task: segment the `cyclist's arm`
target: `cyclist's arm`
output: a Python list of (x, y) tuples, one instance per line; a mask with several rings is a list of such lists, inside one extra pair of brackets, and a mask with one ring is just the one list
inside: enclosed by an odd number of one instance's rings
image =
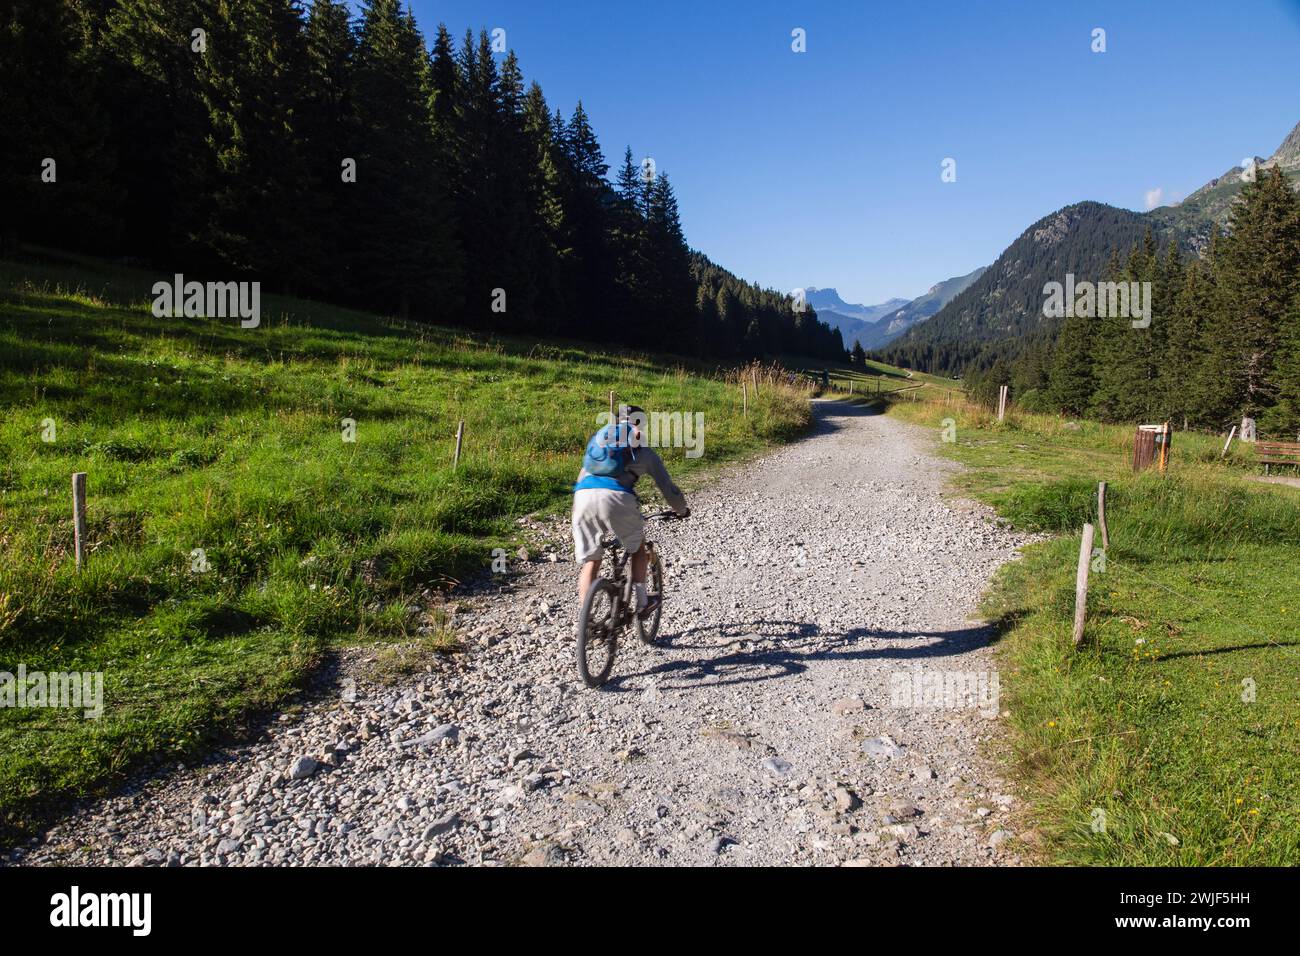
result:
[(673, 511), (680, 515), (686, 515), (689, 511), (685, 497), (678, 487), (674, 484), (660, 456), (651, 449), (638, 449), (637, 460), (632, 469), (652, 478)]

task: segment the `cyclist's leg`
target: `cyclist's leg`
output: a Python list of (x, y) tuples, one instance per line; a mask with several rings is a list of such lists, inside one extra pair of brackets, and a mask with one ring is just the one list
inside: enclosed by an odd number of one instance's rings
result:
[(578, 602), (580, 606), (599, 571), (603, 552), (602, 537), (608, 529), (600, 514), (599, 505), (599, 493), (591, 490), (584, 490), (575, 492), (572, 515), (572, 529), (575, 559), (581, 566), (578, 582)]
[(597, 558), (584, 562), (580, 572), (578, 582), (578, 601), (580, 606), (592, 584), (598, 575), (601, 565), (601, 558)]
[(631, 560), (632, 574), (632, 579), (634, 583), (644, 583), (646, 580), (649, 558), (649, 552), (643, 540), (640, 548), (632, 554)]
[(648, 563), (648, 552), (645, 546), (645, 524), (637, 498), (631, 494), (614, 493), (605, 498), (606, 517), (621, 546), (630, 558), (629, 569), (635, 595), (635, 609), (640, 610), (646, 606), (645, 582)]

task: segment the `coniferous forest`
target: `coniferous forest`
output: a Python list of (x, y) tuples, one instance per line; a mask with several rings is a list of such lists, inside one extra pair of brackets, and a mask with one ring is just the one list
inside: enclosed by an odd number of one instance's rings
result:
[[(479, 331), (567, 336), (723, 361), (788, 353), (838, 361), (846, 356), (840, 336), (780, 292), (745, 282), (688, 247), (669, 175), (639, 164), (628, 147), (613, 178), (592, 124), (580, 101), (568, 113), (548, 103), (538, 83), (526, 84), (519, 60), (485, 32), (456, 40), (440, 25), (429, 42), (400, 0), (364, 0), (356, 16), (337, 0), (16, 0), (0, 18), (0, 129), (25, 133), (0, 137), (0, 184), (7, 214), (0, 243), (10, 253), (23, 243), (68, 248), (207, 278), (260, 280), (266, 288)], [(45, 159), (55, 160), (59, 189), (42, 188)]]

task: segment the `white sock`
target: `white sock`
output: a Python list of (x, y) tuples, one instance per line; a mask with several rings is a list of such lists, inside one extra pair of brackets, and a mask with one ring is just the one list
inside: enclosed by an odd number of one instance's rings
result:
[(646, 585), (642, 582), (634, 582), (633, 586), (636, 598), (636, 605), (638, 610), (644, 609), (648, 601), (646, 589)]

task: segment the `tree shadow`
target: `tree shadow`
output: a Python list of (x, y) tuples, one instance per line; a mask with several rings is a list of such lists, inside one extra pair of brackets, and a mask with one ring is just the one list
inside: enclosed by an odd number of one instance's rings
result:
[(1185, 650), (1159, 655), (1153, 660), (1162, 661), (1190, 657), (1210, 656), (1249, 650), (1276, 648), (1286, 648), (1300, 646), (1300, 642), (1296, 641), (1284, 642), (1266, 642), (1238, 645), (1202, 650)]

